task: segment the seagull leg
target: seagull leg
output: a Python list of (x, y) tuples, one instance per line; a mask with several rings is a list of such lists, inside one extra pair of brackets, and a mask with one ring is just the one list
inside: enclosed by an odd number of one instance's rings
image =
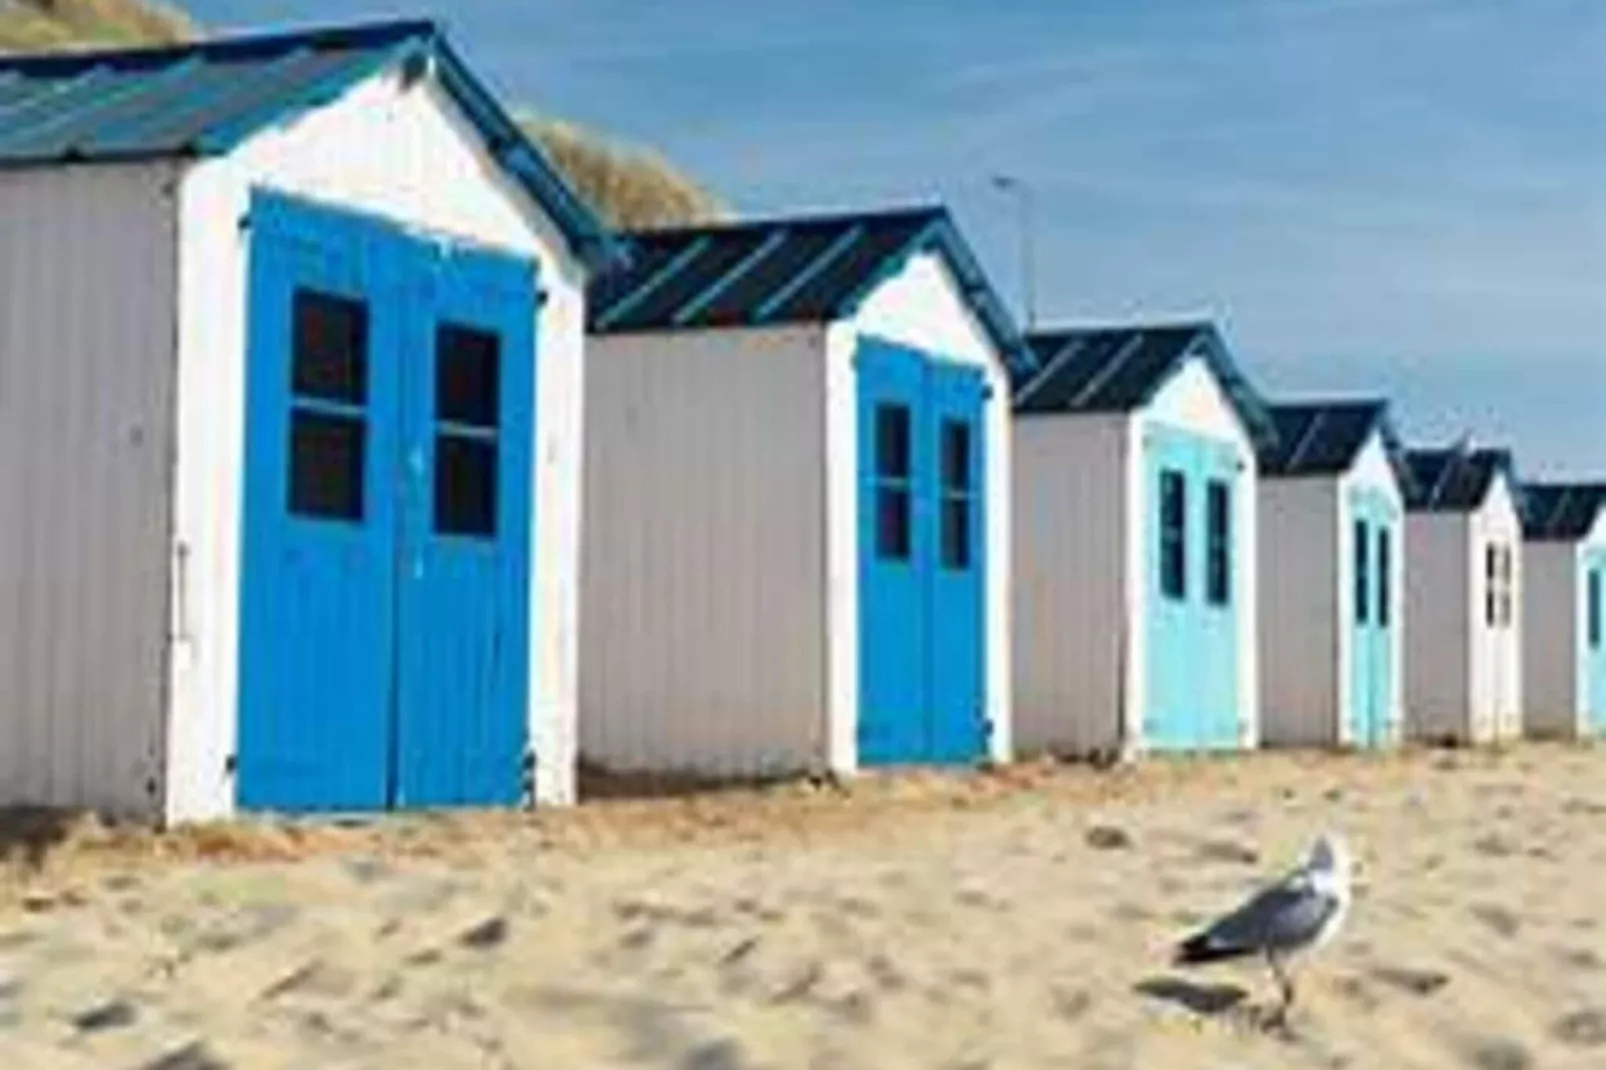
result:
[(1281, 959), (1275, 951), (1267, 950), (1267, 961), (1278, 985), (1281, 1001), (1269, 1024), (1279, 1028), (1286, 1027), (1289, 1013), (1294, 1005), (1296, 995), (1294, 981)]

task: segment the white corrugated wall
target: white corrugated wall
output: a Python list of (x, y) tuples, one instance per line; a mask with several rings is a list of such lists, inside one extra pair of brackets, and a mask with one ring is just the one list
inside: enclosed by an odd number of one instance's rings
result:
[[(1522, 654), (1523, 574), (1521, 526), (1510, 488), (1503, 477), (1496, 481), (1481, 508), (1471, 515), (1469, 527), (1472, 604), (1470, 611), (1473, 625), (1470, 674), (1471, 716), (1475, 738), (1481, 741), (1519, 738), (1522, 732)], [(1486, 612), (1487, 574), (1485, 554), (1490, 545), (1510, 549), (1512, 574), (1511, 620), (1491, 625)]]
[(1406, 603), (1405, 607), (1407, 735), (1418, 740), (1470, 739), (1470, 724), (1468, 715), (1472, 621), (1469, 520), (1467, 514), (1444, 512), (1410, 512), (1406, 521)]
[(1081, 754), (1120, 745), (1128, 645), (1126, 464), (1129, 417), (1119, 414), (1099, 416), (1041, 415), (1016, 417), (1013, 434), (1015, 571), (1013, 625), (1016, 748), (1022, 755), (1049, 750)]
[(821, 328), (774, 328), (594, 336), (589, 339), (580, 672), (582, 757), (614, 768), (690, 771), (708, 775), (737, 776), (819, 768), (827, 758), (825, 330)]
[(233, 783), (226, 770), (235, 740), (240, 484), (244, 407), (242, 366), (248, 233), (240, 228), (253, 184), (388, 218), (406, 226), (532, 256), (538, 263), (547, 298), (538, 315), (535, 467), (530, 736), (537, 755), (536, 797), (551, 804), (573, 800), (577, 689), (584, 274), (557, 229), (484, 151), (470, 125), (436, 84), (427, 80), (407, 86), (387, 72), (355, 87), (332, 103), (249, 140), (230, 156), (195, 164), (183, 182), (180, 458), (175, 555), (189, 562), (188, 638), (173, 658), (170, 817), (185, 819), (225, 815), (233, 806)]
[(163, 165), (38, 168), (0, 174), (0, 502), (0, 803), (90, 807), (151, 817), (160, 813), (169, 574), (167, 566), (176, 324), (176, 211), (169, 193), (174, 172)]
[(1347, 589), (1339, 574), (1343, 545), (1339, 479), (1331, 476), (1262, 479), (1260, 486), (1262, 729), (1264, 742), (1276, 745), (1308, 746), (1331, 745), (1340, 739), (1340, 647), (1348, 630), (1340, 627), (1347, 603), (1342, 593)]
[(1523, 543), (1524, 592), (1524, 691), (1523, 714), (1527, 731), (1532, 735), (1570, 737), (1578, 732), (1581, 710), (1578, 682), (1580, 647), (1580, 544), (1575, 541), (1528, 541)]

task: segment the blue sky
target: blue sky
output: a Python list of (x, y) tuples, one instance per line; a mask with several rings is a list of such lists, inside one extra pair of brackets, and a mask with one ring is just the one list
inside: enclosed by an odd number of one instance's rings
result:
[[(744, 212), (942, 199), (950, 204), (1008, 297), (1021, 293), (1015, 205), (989, 186), (993, 172), (1017, 174), (1034, 188), (1038, 303), (1042, 322), (1208, 314), (1220, 319), (1245, 365), (1270, 391), (1387, 393), (1411, 437), (1473, 436), (1512, 443), (1528, 473), (1606, 473), (1606, 3), (1601, 0), (1036, 0), (983, 4), (961, 0), (544, 0), (460, 0), (439, 9), (464, 53), (507, 99), (655, 146)], [(326, 18), (327, 4), (303, 0), (193, 0), (195, 16), (218, 28)], [(430, 11), (360, 0), (342, 6), (349, 16)]]

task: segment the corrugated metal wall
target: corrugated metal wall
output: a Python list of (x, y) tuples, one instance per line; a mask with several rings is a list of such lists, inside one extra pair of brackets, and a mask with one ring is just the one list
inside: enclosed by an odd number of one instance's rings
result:
[(1122, 415), (1104, 416), (1042, 416), (1016, 419), (1013, 436), (1015, 573), (1013, 589), (1014, 715), (1017, 752), (1024, 754), (1050, 749), (1081, 753), (1120, 744), (1129, 636), (1128, 620), (1127, 477), (1126, 454), (1130, 419)]
[(1470, 672), (1469, 657), (1472, 631), (1468, 517), (1463, 514), (1412, 512), (1406, 520), (1406, 734), (1414, 739), (1466, 738), (1469, 731), (1468, 712)]
[(581, 756), (615, 768), (694, 771), (715, 776), (804, 770), (824, 764), (827, 755), (825, 331), (816, 327), (659, 333), (594, 337), (589, 340), (581, 630)]
[(175, 208), (166, 191), (173, 174), (162, 166), (103, 166), (37, 169), (0, 174), (0, 503), (0, 778), (0, 802), (90, 807), (145, 814), (159, 813), (162, 773), (164, 670), (169, 598), (168, 545), (175, 348)]
[(386, 73), (360, 85), (329, 105), (250, 140), (231, 156), (196, 164), (183, 184), (183, 295), (179, 448), (182, 459), (176, 523), (179, 551), (189, 564), (188, 635), (174, 656), (171, 817), (200, 818), (227, 813), (233, 806), (233, 782), (227, 771), (235, 740), (240, 472), (244, 406), (241, 360), (246, 328), (243, 303), (250, 232), (240, 229), (253, 183), (387, 218), (407, 226), (526, 254), (538, 261), (547, 299), (538, 313), (533, 575), (530, 735), (538, 761), (536, 792), (543, 803), (573, 800), (576, 721), (584, 314), (583, 271), (552, 224), (488, 157), (471, 128), (441, 90), (428, 80), (406, 87)]
[(1262, 480), (1260, 488), (1262, 723), (1263, 739), (1270, 744), (1310, 746), (1331, 744), (1339, 740), (1339, 625), (1344, 616), (1343, 587), (1338, 574), (1340, 555), (1339, 479), (1327, 477)]
[(1523, 544), (1524, 591), (1524, 692), (1523, 713), (1529, 734), (1572, 737), (1579, 728), (1580, 704), (1578, 690), (1580, 576), (1578, 543), (1569, 541), (1528, 541)]

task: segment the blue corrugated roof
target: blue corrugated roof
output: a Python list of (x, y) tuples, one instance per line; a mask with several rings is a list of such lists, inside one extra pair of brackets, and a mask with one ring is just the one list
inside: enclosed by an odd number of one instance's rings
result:
[(1276, 440), (1276, 428), (1258, 392), (1240, 370), (1216, 328), (1208, 322), (1164, 324), (1142, 324), (1049, 330), (1030, 334), (1027, 339), (1036, 365), (1017, 374), (1013, 386), (1015, 413), (1022, 416), (1075, 412), (1125, 412), (1144, 407), (1190, 355), (1202, 356), (1218, 378), (1252, 439), (1263, 448)]
[(433, 63), (439, 82), (473, 123), (490, 152), (554, 220), (578, 253), (595, 264), (611, 251), (606, 230), (464, 64), (433, 21), (381, 22), (214, 39), (162, 48), (0, 56), (0, 167), (223, 154), (259, 131), (329, 101), (363, 79), (392, 65)]
[(1030, 359), (1013, 321), (944, 207), (919, 207), (837, 215), (784, 217), (702, 226), (636, 232), (623, 236), (629, 262), (594, 277), (588, 295), (591, 330), (603, 333), (827, 321), (849, 316), (868, 292), (899, 269), (914, 252), (933, 250), (945, 259), (968, 302), (1002, 354), (1012, 364)]
[(1411, 478), (1406, 490), (1408, 508), (1415, 511), (1471, 511), (1480, 508), (1498, 477), (1504, 475), (1521, 509), (1521, 488), (1510, 451), (1503, 449), (1472, 449), (1464, 444), (1446, 448), (1408, 450), (1403, 457)]
[(1606, 507), (1606, 483), (1539, 483), (1529, 482), (1523, 486), (1524, 531), (1527, 538), (1544, 541), (1576, 541), (1584, 538), (1591, 532), (1602, 509)]
[(1269, 411), (1277, 430), (1276, 440), (1262, 447), (1259, 456), (1261, 474), (1276, 477), (1319, 475), (1340, 475), (1350, 468), (1374, 432), (1381, 434), (1384, 448), (1403, 485), (1410, 477), (1388, 411), (1388, 404), (1381, 399), (1312, 399), (1271, 405)]

